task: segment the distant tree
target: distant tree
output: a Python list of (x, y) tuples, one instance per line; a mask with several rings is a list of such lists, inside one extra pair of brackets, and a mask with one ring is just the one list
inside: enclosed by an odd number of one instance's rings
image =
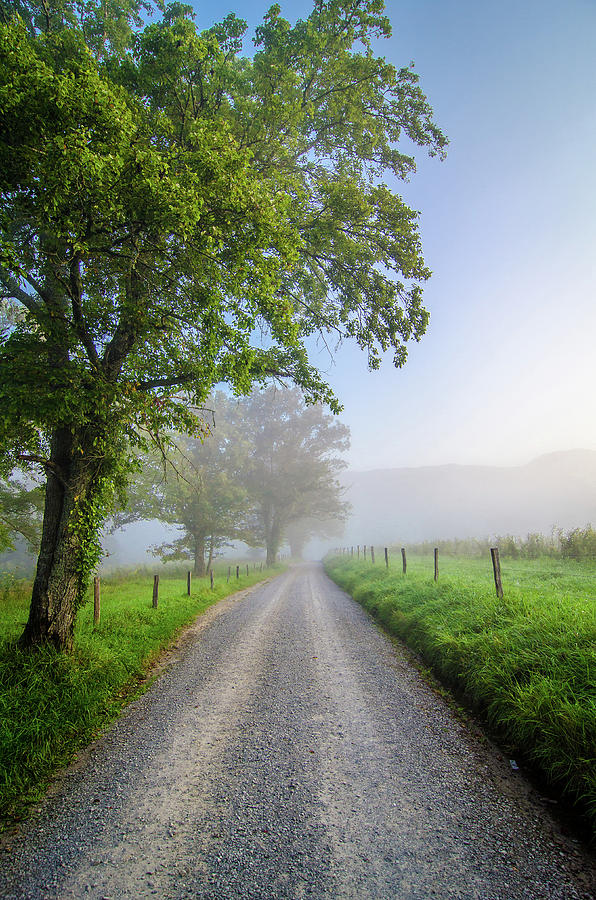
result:
[(339, 455), (349, 447), (349, 429), (318, 405), (306, 406), (298, 390), (270, 388), (256, 393), (237, 405), (237, 422), (250, 446), (248, 457), (242, 473), (242, 480), (254, 504), (267, 554), (267, 565), (273, 565), (290, 526), (307, 520), (342, 521), (348, 514), (349, 504), (342, 499), (342, 490), (336, 475), (347, 465)]
[(235, 430), (226, 411), (229, 401), (220, 393), (209, 405), (213, 407), (213, 419), (202, 440), (178, 435), (175, 439), (176, 448), (170, 448), (167, 457), (154, 454), (147, 457), (140, 477), (133, 482), (129, 491), (129, 509), (119, 522), (155, 518), (180, 529), (180, 536), (154, 549), (165, 560), (192, 560), (195, 575), (203, 576), (209, 572), (216, 552), (234, 539), (241, 539), (247, 534), (250, 502), (246, 491), (241, 484), (240, 469), (246, 458), (246, 448), (242, 435)]
[(285, 529), (285, 538), (290, 548), (291, 556), (295, 559), (302, 559), (305, 548), (309, 541), (314, 538), (324, 538), (339, 537), (343, 534), (346, 511), (345, 509), (339, 518), (333, 519), (306, 517), (290, 522)]
[(187, 402), (200, 406), (216, 383), (229, 383), (240, 395), (273, 375), (293, 380), (309, 398), (339, 407), (326, 382), (308, 361), (304, 340), (315, 331), (356, 340), (375, 369), (383, 351), (393, 350), (395, 365), (404, 364), (407, 340), (422, 336), (428, 319), (420, 289), (429, 274), (421, 255), (416, 215), (383, 182), (384, 176), (406, 178), (415, 168), (412, 157), (397, 148), (402, 136), (440, 156), (446, 143), (411, 67), (397, 69), (372, 53), (372, 39), (391, 34), (381, 0), (318, 0), (307, 19), (291, 26), (273, 5), (257, 32), (253, 58), (239, 56), (246, 25), (233, 16), (199, 34), (190, 7), (174, 2), (143, 29), (138, 16), (146, 6), (138, 0), (1, 0), (0, 19), (0, 284), (10, 315), (0, 343), (0, 444), (5, 474), (17, 465), (38, 463), (47, 477), (43, 531), (24, 646), (50, 641), (60, 648), (71, 646), (76, 613), (100, 553), (99, 530), (116, 491), (123, 490), (140, 448), (160, 431), (192, 430), (197, 420)]

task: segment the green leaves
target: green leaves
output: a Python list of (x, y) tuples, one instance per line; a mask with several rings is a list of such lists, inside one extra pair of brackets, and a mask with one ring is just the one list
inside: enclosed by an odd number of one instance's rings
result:
[(407, 178), (414, 170), (413, 145), (442, 156), (446, 143), (414, 73), (374, 55), (373, 40), (391, 33), (381, 0), (331, 0), (316, 3), (310, 16), (292, 26), (273, 6), (256, 34), (253, 58), (240, 56), (246, 24), (232, 15), (205, 32), (197, 29), (190, 6), (172, 2), (144, 28), (139, 18), (146, 5), (135, 0), (4, 2), (0, 19), (0, 285), (5, 317), (0, 353), (0, 451), (7, 471), (25, 455), (36, 456), (46, 471), (57, 472), (48, 458), (56, 433), (71, 435), (72, 458), (59, 463), (67, 495), (79, 468), (89, 478), (84, 507), (86, 571), (93, 556), (92, 536), (112, 489), (121, 487), (138, 451), (167, 430), (197, 428), (190, 407), (202, 403), (216, 384), (226, 382), (237, 396), (272, 377), (294, 381), (310, 404), (322, 401), (338, 412), (340, 405), (323, 377), (309, 361), (304, 341), (315, 332), (358, 343), (375, 369), (386, 351), (402, 366), (408, 340), (421, 338), (428, 320), (420, 291), (429, 274), (422, 257), (416, 215), (384, 182), (385, 177)]

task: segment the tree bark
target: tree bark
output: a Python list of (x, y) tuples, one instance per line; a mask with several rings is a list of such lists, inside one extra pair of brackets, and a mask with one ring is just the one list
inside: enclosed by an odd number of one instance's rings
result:
[(272, 566), (276, 564), (279, 547), (281, 543), (282, 532), (281, 528), (274, 514), (267, 524), (265, 529), (266, 535), (267, 566)]
[(42, 536), (28, 620), (20, 640), (21, 646), (30, 647), (47, 643), (53, 644), (58, 650), (70, 650), (72, 646), (75, 620), (88, 574), (82, 569), (81, 550), (86, 539), (93, 535), (94, 530), (81, 521), (77, 514), (77, 501), (91, 497), (97, 489), (97, 461), (92, 465), (80, 441), (80, 436), (65, 427), (55, 431), (52, 439), (46, 490)]
[(206, 573), (205, 562), (205, 536), (202, 534), (194, 534), (194, 574), (198, 577), (204, 577)]

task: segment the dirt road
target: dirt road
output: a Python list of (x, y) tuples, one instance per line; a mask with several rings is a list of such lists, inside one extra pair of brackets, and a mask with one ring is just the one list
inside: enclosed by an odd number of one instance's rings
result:
[[(586, 862), (575, 845), (555, 833), (544, 809), (503, 759), (454, 717), (444, 702), (424, 683), (404, 652), (382, 635), (363, 611), (324, 576), (321, 567), (305, 565), (210, 610), (160, 678), (65, 776), (31, 823), (10, 837), (0, 856), (0, 897), (15, 898), (163, 898), (167, 900), (186, 898), (404, 898), (482, 898), (488, 900), (588, 897)], [(572, 871), (583, 869), (584, 881), (577, 881)]]

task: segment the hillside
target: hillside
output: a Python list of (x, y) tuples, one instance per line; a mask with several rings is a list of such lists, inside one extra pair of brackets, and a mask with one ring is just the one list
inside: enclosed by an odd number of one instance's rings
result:
[(553, 525), (567, 529), (596, 522), (596, 450), (571, 450), (544, 455), (523, 466), (505, 467), (451, 465), (431, 467), (401, 468), (345, 473), (346, 498), (353, 504), (353, 516), (347, 524), (343, 541), (349, 543), (411, 542), (425, 539), (474, 536), (479, 537), (508, 533), (522, 535), (532, 532), (549, 533)]

